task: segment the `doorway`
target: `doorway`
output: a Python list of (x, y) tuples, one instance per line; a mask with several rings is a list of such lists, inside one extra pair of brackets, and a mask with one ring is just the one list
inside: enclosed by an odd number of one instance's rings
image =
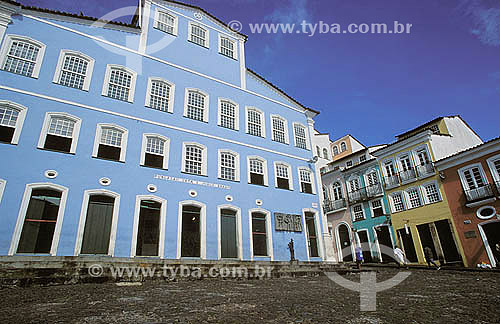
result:
[(436, 228), (443, 253), (444, 257), (446, 263), (463, 263), (462, 258), (458, 250), (453, 233), (452, 232), (450, 222), (448, 219), (438, 221), (434, 222)]
[(402, 244), (402, 248), (404, 251), (406, 257), (410, 262), (414, 262), (414, 263), (418, 262), (418, 260), (413, 240), (411, 230), (409, 227), (406, 229), (400, 229), (397, 231), (399, 239)]
[(181, 257), (200, 257), (201, 243), (200, 218), (201, 212), (201, 208), (196, 206), (188, 205), (182, 206), (182, 216), (181, 253)]
[[(421, 225), (417, 225), (417, 230), (419, 235), (422, 248), (423, 251), (425, 252), (425, 248), (428, 247), (432, 250), (433, 258), (435, 260), (439, 260), (432, 235), (429, 224), (419, 224)], [(425, 253), (424, 254), (424, 259), (425, 257)]]
[(236, 211), (229, 209), (221, 209), (220, 214), (221, 220), (221, 258), (238, 258), (237, 233), (237, 218)]
[(369, 241), (368, 232), (367, 230), (361, 230), (357, 232), (363, 255), (363, 258), (365, 262), (373, 262), (371, 252), (371, 246)]
[(160, 225), (161, 203), (149, 200), (142, 200), (140, 204), (139, 221), (137, 235), (136, 256), (159, 256), (160, 232)]
[(479, 225), (482, 233), (481, 234), (492, 266), (496, 265), (498, 268), (499, 264), (496, 260), (500, 260), (500, 254), (495, 250), (495, 246), (500, 240), (500, 221), (490, 221), (492, 222), (484, 223)]
[(109, 248), (115, 199), (116, 198), (104, 195), (91, 195), (89, 199), (82, 243), (81, 254), (108, 254)]
[(390, 233), (389, 226), (385, 225), (381, 225), (375, 228), (376, 233), (382, 260), (383, 263), (388, 263), (393, 262), (393, 250), (394, 248)]
[(352, 262), (353, 260), (351, 244), (349, 229), (346, 224), (340, 224), (338, 227), (338, 237), (340, 248), (340, 252), (341, 260), (345, 262)]

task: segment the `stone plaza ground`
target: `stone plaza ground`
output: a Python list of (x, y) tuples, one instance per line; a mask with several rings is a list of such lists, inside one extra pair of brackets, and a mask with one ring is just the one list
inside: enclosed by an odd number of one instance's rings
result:
[[(500, 319), (500, 273), (445, 270), (437, 271), (421, 269), (410, 269), (411, 275), (402, 283), (391, 289), (377, 294), (377, 310), (373, 312), (360, 312), (359, 293), (344, 289), (325, 276), (265, 279), (261, 280), (228, 280), (216, 279), (165, 281), (146, 281), (139, 285), (119, 286), (114, 283), (19, 287), (15, 286), (5, 286), (0, 289), (0, 323), (245, 323), (498, 323)], [(394, 276), (398, 270), (394, 268), (377, 268), (377, 282)], [(359, 280), (359, 274), (347, 274), (343, 276), (353, 281)]]

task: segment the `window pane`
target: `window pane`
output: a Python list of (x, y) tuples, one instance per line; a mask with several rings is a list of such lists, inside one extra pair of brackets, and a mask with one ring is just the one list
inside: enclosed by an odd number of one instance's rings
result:
[(170, 95), (171, 87), (165, 82), (154, 80), (156, 81), (151, 81), (151, 88), (149, 106), (154, 109), (166, 112), (168, 111), (168, 107)]
[(248, 110), (248, 132), (249, 134), (262, 137), (262, 128), (261, 113), (257, 111), (253, 110)]
[(66, 86), (75, 88), (79, 89), (83, 89), (83, 87), (87, 71), (88, 61), (78, 56), (72, 55), (67, 54), (64, 58), (63, 66), (61, 68), (61, 73), (60, 77), (59, 84)]
[(202, 46), (206, 46), (206, 35), (207, 31), (201, 27), (196, 25), (191, 25), (191, 41), (197, 44)]
[(236, 180), (235, 173), (236, 175), (235, 162), (235, 156), (229, 153), (221, 153), (221, 179), (232, 180), (232, 181)]
[(285, 122), (280, 118), (275, 117), (272, 119), (273, 123), (273, 140), (282, 143), (286, 143), (285, 136)]
[(75, 123), (76, 122), (72, 120), (67, 118), (61, 117), (51, 117), (51, 118), (48, 130), (48, 134), (65, 137), (71, 138), (73, 136), (73, 132)]
[(221, 117), (221, 126), (226, 128), (235, 129), (235, 116), (236, 106), (233, 104), (229, 102), (225, 101), (221, 101), (221, 105), (220, 109), (221, 113), (220, 119)]
[(165, 32), (172, 34), (174, 34), (175, 21), (175, 17), (172, 16), (164, 12), (158, 12), (158, 15), (157, 28)]
[(129, 92), (131, 87), (132, 75), (125, 71), (117, 69), (112, 69), (111, 71), (110, 78), (108, 86), (108, 97), (114, 98), (119, 100), (128, 101), (129, 97)]
[(0, 125), (5, 126), (11, 127), (15, 127), (16, 125), (19, 114), (19, 111), (15, 109), (7, 107), (0, 106)]
[(187, 113), (187, 117), (193, 119), (201, 121), (205, 120), (204, 119), (204, 111), (205, 103), (204, 105), (205, 96), (202, 94), (197, 92), (191, 91), (188, 94)]
[(229, 39), (225, 37), (221, 37), (221, 54), (222, 54), (231, 58), (234, 58), (234, 43)]
[(305, 128), (300, 125), (294, 125), (296, 144), (297, 147), (305, 149), (307, 148), (306, 141)]
[(112, 128), (104, 128), (103, 126), (102, 130), (100, 142), (102, 144), (104, 144), (117, 147), (121, 147), (122, 139), (123, 132), (119, 130)]
[(15, 40), (11, 42), (11, 46), (7, 55), (3, 69), (10, 72), (27, 76), (32, 76), (35, 66), (37, 58), (39, 51), (39, 47), (33, 44), (23, 41)]
[(186, 148), (185, 165), (185, 172), (189, 173), (198, 174), (202, 174), (202, 149), (195, 146), (187, 146)]

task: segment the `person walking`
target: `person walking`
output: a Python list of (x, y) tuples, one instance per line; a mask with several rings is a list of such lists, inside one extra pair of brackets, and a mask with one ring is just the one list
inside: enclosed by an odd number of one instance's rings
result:
[(424, 254), (429, 268), (430, 267), (432, 263), (437, 270), (440, 270), (441, 267), (437, 265), (434, 261), (433, 256), (433, 252), (431, 248), (427, 246), (424, 249)]
[(361, 264), (364, 260), (363, 256), (363, 252), (361, 248), (358, 245), (355, 249), (356, 261), (357, 269), (361, 269)]
[(400, 269), (401, 265), (406, 266), (406, 258), (404, 252), (396, 245), (393, 251), (395, 259), (398, 265), (398, 269), (399, 267)]

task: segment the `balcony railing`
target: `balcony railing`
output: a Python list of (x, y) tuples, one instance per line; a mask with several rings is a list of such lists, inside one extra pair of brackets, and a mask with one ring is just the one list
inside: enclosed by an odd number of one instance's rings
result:
[(465, 195), (468, 203), (474, 202), (486, 199), (495, 197), (493, 186), (492, 184), (487, 184), (483, 186), (473, 189), (465, 190)]
[(434, 167), (432, 163), (428, 163), (426, 164), (417, 166), (416, 169), (418, 177), (421, 178), (429, 176), (435, 173), (435, 171)]
[(351, 192), (348, 193), (349, 202), (351, 203), (355, 203), (367, 200), (378, 195), (382, 194), (382, 187), (380, 183), (376, 183), (378, 184), (370, 185), (371, 186), (361, 188), (355, 191)]
[(325, 200), (324, 203), (323, 208), (325, 213), (326, 213), (341, 209), (346, 207), (346, 202), (344, 198), (341, 199), (332, 201), (330, 200)]
[(400, 181), (398, 175), (391, 175), (393, 176), (384, 177), (385, 187), (388, 188), (392, 188), (399, 185), (400, 183)]
[(426, 164), (417, 166), (408, 170), (400, 172), (392, 176), (384, 177), (385, 188), (392, 188), (398, 186), (403, 183), (418, 179), (419, 178), (424, 178), (434, 174), (435, 170), (432, 163), (428, 163)]
[(417, 174), (415, 169), (413, 168), (407, 169), (409, 170), (399, 172), (399, 175), (401, 182), (405, 182), (413, 180), (417, 178)]

